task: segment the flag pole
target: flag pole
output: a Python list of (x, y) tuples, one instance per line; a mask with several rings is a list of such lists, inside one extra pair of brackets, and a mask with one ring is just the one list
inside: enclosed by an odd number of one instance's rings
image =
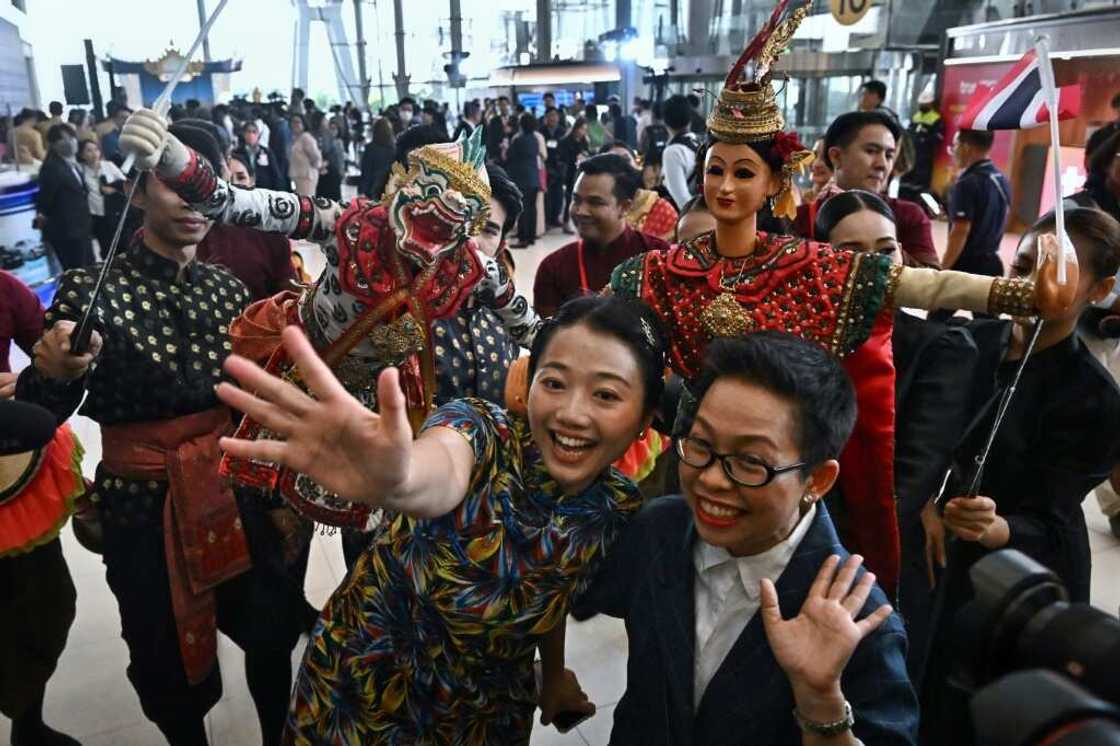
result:
[[(1065, 225), (1060, 148), (1059, 115), (1059, 98), (1049, 51), (1049, 38), (1045, 35), (1037, 35), (1033, 43), (1039, 60), (1039, 71), (1048, 112), (1055, 194), (1055, 213), (1056, 235), (1059, 248), (1057, 272), (1058, 285), (1067, 285), (1067, 276), (1066, 263), (1072, 253), (1076, 263), (1076, 255), (1070, 251)], [(1039, 257), (1040, 265), (1043, 257)]]

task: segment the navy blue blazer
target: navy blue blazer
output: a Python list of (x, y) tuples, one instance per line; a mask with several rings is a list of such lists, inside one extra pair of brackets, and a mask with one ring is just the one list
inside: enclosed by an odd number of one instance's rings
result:
[[(670, 496), (649, 501), (611, 549), (600, 572), (572, 610), (577, 619), (598, 612), (625, 619), (629, 643), (626, 691), (615, 709), (611, 745), (728, 746), (801, 745), (801, 734), (793, 717), (794, 701), (789, 682), (769, 649), (760, 615), (753, 616), (705, 691), (698, 712), (694, 712), (694, 654), (695, 646), (693, 545), (697, 538), (691, 510), (681, 496)], [(858, 645), (842, 677), (842, 691), (853, 707), (856, 723), (853, 733), (868, 746), (916, 743), (918, 705), (906, 671), (906, 636), (897, 612)], [(831, 553), (847, 558), (825, 507), (819, 503), (814, 521), (776, 584), (783, 618), (790, 618), (798, 612), (822, 563)], [(886, 596), (876, 584), (860, 617), (887, 602)]]

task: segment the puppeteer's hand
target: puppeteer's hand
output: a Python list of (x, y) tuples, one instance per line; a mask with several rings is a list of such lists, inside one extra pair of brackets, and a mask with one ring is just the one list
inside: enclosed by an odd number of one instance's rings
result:
[(134, 155), (136, 167), (142, 170), (150, 170), (158, 167), (161, 174), (168, 176), (176, 176), (185, 168), (189, 158), (189, 152), (185, 146), (169, 133), (164, 119), (156, 112), (150, 109), (138, 109), (126, 120), (119, 139), (120, 148), (125, 155)]
[(584, 715), (593, 715), (597, 708), (589, 699), (587, 695), (582, 689), (575, 674), (569, 669), (565, 669), (557, 681), (551, 682), (546, 681), (542, 682), (542, 689), (538, 698), (538, 706), (541, 712), (540, 719), (542, 725), (550, 725), (559, 713), (575, 712)]
[(32, 349), (34, 366), (45, 378), (57, 381), (72, 381), (82, 377), (100, 352), (103, 342), (101, 335), (96, 331), (91, 332), (89, 347), (86, 353), (81, 355), (73, 355), (70, 348), (70, 339), (76, 325), (74, 321), (62, 320), (52, 325), (34, 345)]
[(409, 473), (413, 436), (407, 417), (405, 400), (395, 367), (384, 370), (378, 380), (379, 415), (371, 412), (349, 394), (314, 350), (302, 332), (295, 327), (287, 327), (282, 334), (283, 343), (314, 398), (293, 385), (266, 372), (250, 361), (237, 355), (228, 357), (224, 369), (240, 382), (242, 389), (224, 382), (216, 388), (220, 400), (246, 414), (285, 440), (245, 440), (223, 437), (221, 447), (233, 456), (281, 464), (304, 474), (327, 489), (352, 500), (376, 504), (393, 496), (405, 486)]
[[(838, 570), (839, 556), (833, 555), (824, 562), (797, 616), (788, 620), (782, 620), (776, 588), (770, 579), (762, 579), (760, 610), (766, 635), (776, 660), (786, 674), (797, 697), (802, 693), (823, 698), (832, 691), (838, 691), (841, 674), (859, 642), (888, 618), (892, 611), (889, 605), (884, 604), (860, 621), (855, 621), (870, 593), (876, 576), (867, 571), (853, 588), (853, 582), (863, 558), (853, 554)], [(804, 716), (814, 719), (810, 713), (802, 711)]]
[(1066, 270), (1067, 280), (1064, 285), (1058, 283), (1058, 264), (1060, 260), (1059, 243), (1056, 234), (1046, 233), (1038, 236), (1038, 259), (1036, 263), (1035, 290), (1036, 295), (1035, 303), (1041, 317), (1045, 320), (1060, 318), (1068, 312), (1075, 300), (1079, 278), (1079, 273), (1075, 250), (1070, 244), (1067, 248)]
[(933, 500), (930, 500), (923, 508), (920, 515), (921, 521), (925, 535), (925, 554), (928, 576), (931, 589), (935, 587), (937, 575), (935, 565), (943, 570), (947, 566), (946, 543), (946, 530), (941, 517)]

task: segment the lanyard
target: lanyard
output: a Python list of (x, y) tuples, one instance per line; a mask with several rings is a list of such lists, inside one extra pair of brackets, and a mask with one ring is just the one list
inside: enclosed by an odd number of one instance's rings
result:
[(577, 242), (577, 258), (580, 276), (581, 288), (584, 294), (590, 293), (590, 288), (584, 258), (584, 243), (582, 239)]

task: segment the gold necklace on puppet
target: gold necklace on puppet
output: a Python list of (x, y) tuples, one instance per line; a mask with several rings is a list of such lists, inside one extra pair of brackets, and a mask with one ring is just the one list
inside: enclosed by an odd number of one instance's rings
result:
[(753, 318), (746, 312), (736, 296), (736, 291), (744, 279), (770, 269), (781, 252), (774, 252), (772, 256), (758, 265), (751, 267), (750, 256), (744, 257), (744, 263), (732, 282), (728, 285), (727, 270), (729, 260), (715, 251), (721, 262), (719, 285), (721, 291), (713, 301), (706, 306), (700, 316), (700, 320), (706, 330), (713, 337), (728, 337), (739, 336), (752, 330), (755, 325)]

